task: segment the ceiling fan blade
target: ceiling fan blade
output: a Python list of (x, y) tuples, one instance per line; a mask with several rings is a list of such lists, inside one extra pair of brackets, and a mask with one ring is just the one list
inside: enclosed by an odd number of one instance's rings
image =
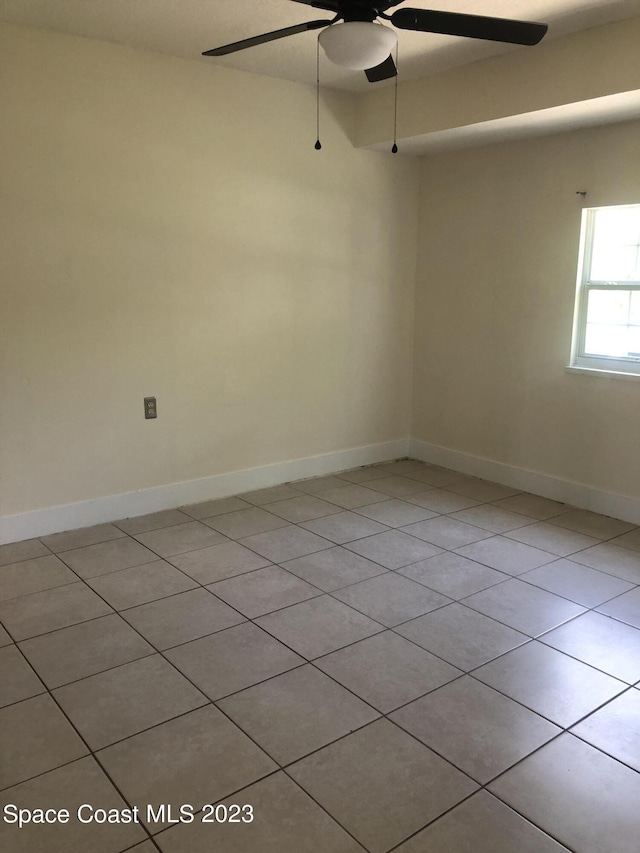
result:
[(540, 42), (549, 28), (546, 24), (464, 14), (417, 9), (404, 8), (396, 11), (389, 17), (394, 26), (404, 29), (489, 40), (524, 45), (534, 45)]
[(238, 51), (265, 43), (299, 33), (311, 30), (319, 29), (332, 23), (332, 20), (316, 20), (270, 32), (203, 52), (202, 56), (223, 56)]
[(382, 63), (377, 66), (365, 70), (365, 73), (369, 82), (377, 82), (395, 77), (397, 73), (395, 62), (390, 54)]
[[(292, 0), (292, 1), (313, 7), (336, 13), (338, 12), (339, 3), (335, 0)], [(397, 1), (401, 3), (401, 0)]]

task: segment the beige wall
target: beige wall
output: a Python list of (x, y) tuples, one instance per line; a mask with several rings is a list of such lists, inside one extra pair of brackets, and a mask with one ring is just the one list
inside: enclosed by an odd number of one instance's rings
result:
[[(350, 142), (354, 102), (347, 95), (323, 103), (322, 152), (315, 152), (315, 92), (303, 86), (97, 42), (7, 26), (0, 28), (0, 157), (2, 164), (0, 358), (0, 516), (406, 437), (409, 425), (417, 212), (416, 164), (409, 159), (356, 150)], [(158, 396), (158, 421), (143, 420), (143, 396)]]
[(565, 372), (569, 357), (582, 200), (575, 191), (587, 190), (586, 206), (637, 203), (640, 199), (640, 123), (633, 122), (535, 140), (424, 158), (422, 169), (418, 272), (416, 302), (413, 438), (627, 496), (640, 497), (640, 383), (629, 380), (604, 379)]
[[(323, 104), (323, 151), (315, 153), (315, 94), (306, 87), (101, 43), (13, 27), (0, 27), (0, 193), (0, 516), (407, 437), (413, 438), (625, 495), (640, 496), (639, 383), (565, 373), (569, 352), (581, 200), (575, 191), (586, 189), (589, 206), (639, 201), (638, 122), (415, 160), (353, 149), (354, 100), (334, 93)], [(159, 420), (143, 421), (142, 397), (158, 396)], [(418, 245), (414, 363), (413, 319)]]

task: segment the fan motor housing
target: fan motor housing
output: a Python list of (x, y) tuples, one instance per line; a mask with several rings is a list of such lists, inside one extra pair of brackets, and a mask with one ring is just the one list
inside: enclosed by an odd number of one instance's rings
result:
[(378, 11), (370, 0), (343, 0), (339, 4), (339, 11), (340, 15), (345, 22), (359, 21), (362, 22), (374, 22), (378, 16)]

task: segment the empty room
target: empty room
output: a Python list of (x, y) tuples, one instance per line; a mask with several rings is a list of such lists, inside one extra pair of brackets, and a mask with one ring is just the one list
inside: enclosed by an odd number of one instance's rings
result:
[(425, 0), (0, 0), (0, 849), (16, 853), (639, 853), (640, 819), (640, 0)]

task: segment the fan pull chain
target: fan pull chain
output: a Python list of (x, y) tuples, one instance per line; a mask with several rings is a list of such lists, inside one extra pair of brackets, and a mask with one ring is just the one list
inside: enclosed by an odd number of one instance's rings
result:
[(397, 138), (397, 116), (398, 94), (398, 76), (399, 72), (398, 59), (398, 43), (396, 43), (396, 55), (395, 59), (396, 67), (394, 100), (394, 138), (393, 145), (391, 150), (394, 154), (398, 153)]
[(317, 134), (317, 138), (314, 146), (316, 150), (321, 150), (322, 146), (319, 138), (320, 134), (320, 44), (318, 38), (317, 43), (316, 80), (316, 114)]

